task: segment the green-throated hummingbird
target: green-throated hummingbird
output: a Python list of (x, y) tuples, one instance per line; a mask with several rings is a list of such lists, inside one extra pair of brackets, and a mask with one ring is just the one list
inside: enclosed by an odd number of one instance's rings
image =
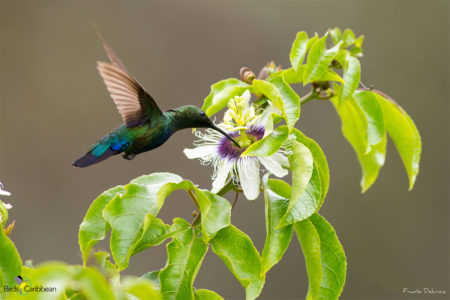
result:
[(102, 161), (113, 155), (121, 153), (125, 159), (133, 159), (137, 154), (154, 149), (165, 143), (174, 132), (187, 128), (210, 128), (219, 132), (232, 141), (239, 148), (239, 144), (222, 129), (214, 124), (200, 108), (192, 105), (188, 105), (162, 112), (158, 107), (155, 101), (129, 73), (119, 58), (105, 40), (100, 36), (104, 48), (111, 62), (97, 62), (97, 68), (117, 108), (123, 119), (124, 123), (116, 128), (89, 148), (87, 153), (73, 163), (74, 167), (85, 167)]

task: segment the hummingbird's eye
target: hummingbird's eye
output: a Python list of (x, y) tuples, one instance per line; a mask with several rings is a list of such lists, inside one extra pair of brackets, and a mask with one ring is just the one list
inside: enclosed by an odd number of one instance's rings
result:
[(200, 114), (201, 117), (205, 117), (206, 116), (205, 112), (201, 111)]

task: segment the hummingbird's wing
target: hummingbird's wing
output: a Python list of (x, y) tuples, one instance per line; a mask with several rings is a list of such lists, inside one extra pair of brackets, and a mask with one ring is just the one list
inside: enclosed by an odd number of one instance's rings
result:
[(144, 122), (148, 122), (151, 118), (162, 114), (155, 101), (130, 74), (129, 74), (124, 65), (115, 53), (102, 37), (100, 36), (104, 47), (108, 56), (112, 63), (102, 62), (97, 62), (97, 68), (113, 100), (127, 127), (131, 127), (136, 126)]
[(118, 56), (105, 40), (100, 32), (97, 28), (95, 28), (98, 36), (101, 41), (103, 46), (110, 61), (114, 64), (121, 68), (123, 71), (128, 72), (125, 66), (122, 62)]

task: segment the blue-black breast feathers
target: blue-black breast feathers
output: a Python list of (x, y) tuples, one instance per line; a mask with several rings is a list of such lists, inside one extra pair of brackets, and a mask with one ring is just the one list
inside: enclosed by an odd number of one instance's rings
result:
[(97, 62), (97, 68), (119, 112), (122, 116), (123, 120), (127, 127), (131, 127), (139, 125), (150, 120), (151, 118), (162, 114), (155, 101), (139, 84), (127, 71), (124, 65), (118, 57), (105, 41), (101, 38), (104, 47), (111, 63), (105, 62)]

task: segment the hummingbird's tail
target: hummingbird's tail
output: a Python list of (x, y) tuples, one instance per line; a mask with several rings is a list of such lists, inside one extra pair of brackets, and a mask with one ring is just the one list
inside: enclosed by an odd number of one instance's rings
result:
[(110, 148), (106, 149), (104, 152), (99, 155), (95, 155), (98, 151), (98, 147), (101, 147), (101, 145), (97, 145), (99, 146), (93, 148), (92, 150), (88, 152), (83, 156), (76, 160), (73, 164), (74, 167), (79, 167), (83, 168), (102, 161), (113, 155), (120, 153), (120, 149), (119, 151), (115, 151)]
[(110, 156), (118, 154), (126, 150), (131, 143), (129, 140), (118, 134), (117, 129), (112, 132), (108, 134), (90, 147), (85, 155), (81, 157), (73, 163), (73, 167), (86, 167), (91, 165), (102, 161), (110, 157)]

